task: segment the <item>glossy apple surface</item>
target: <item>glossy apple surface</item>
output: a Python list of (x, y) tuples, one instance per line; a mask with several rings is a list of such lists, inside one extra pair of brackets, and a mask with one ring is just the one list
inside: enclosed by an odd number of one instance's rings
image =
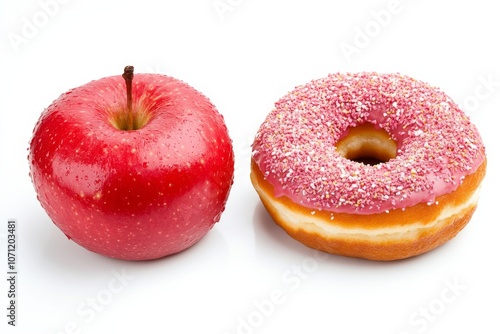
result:
[(159, 258), (182, 251), (199, 241), (221, 217), (233, 181), (234, 157), (231, 140), (222, 117), (206, 97), (188, 85), (171, 77), (154, 74), (136, 74), (132, 83), (133, 130), (123, 128), (127, 115), (127, 97), (125, 80), (119, 75), (94, 81), (65, 93), (44, 110), (34, 129), (29, 151), (30, 174), (38, 199), (52, 221), (72, 240), (91, 251), (110, 257), (129, 260), (143, 260)]

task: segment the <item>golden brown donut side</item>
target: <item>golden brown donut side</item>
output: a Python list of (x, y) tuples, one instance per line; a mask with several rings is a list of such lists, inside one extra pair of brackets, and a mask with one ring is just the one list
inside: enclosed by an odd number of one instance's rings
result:
[(289, 235), (307, 246), (333, 254), (384, 261), (402, 259), (418, 255), (429, 251), (443, 244), (458, 234), (469, 221), (477, 205), (477, 192), (486, 172), (486, 158), (476, 172), (465, 177), (461, 185), (453, 192), (437, 197), (438, 205), (423, 203), (404, 209), (400, 209), (369, 215), (362, 215), (342, 213), (333, 213), (334, 220), (331, 219), (332, 213), (327, 211), (314, 210), (295, 203), (285, 196), (274, 198), (274, 187), (264, 179), (263, 174), (252, 158), (251, 171), (251, 180), (262, 202), (275, 222), (285, 230)]

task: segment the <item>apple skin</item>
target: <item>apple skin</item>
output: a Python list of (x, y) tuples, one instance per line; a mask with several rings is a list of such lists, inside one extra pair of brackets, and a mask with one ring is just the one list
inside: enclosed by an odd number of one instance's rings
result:
[(113, 258), (128, 260), (146, 260), (159, 258), (185, 250), (200, 240), (218, 222), (225, 207), (233, 181), (234, 159), (232, 143), (222, 116), (205, 96), (187, 84), (171, 77), (155, 74), (135, 74), (132, 86), (133, 107), (140, 122), (146, 123), (138, 130), (121, 130), (112, 124), (126, 113), (127, 98), (124, 78), (120, 76), (106, 77), (71, 90), (62, 95), (44, 110), (33, 131), (29, 151), (30, 174), (38, 199), (48, 215), (67, 237), (89, 250)]

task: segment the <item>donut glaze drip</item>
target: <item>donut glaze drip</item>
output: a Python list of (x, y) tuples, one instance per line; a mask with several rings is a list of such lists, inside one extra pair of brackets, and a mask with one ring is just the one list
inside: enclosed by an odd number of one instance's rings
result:
[[(474, 173), (485, 158), (485, 149), (477, 130), (460, 108), (442, 91), (425, 83), (400, 74), (362, 73), (332, 74), (296, 88), (277, 102), (273, 111), (269, 114), (257, 133), (253, 146), (252, 156), (267, 181), (274, 186), (275, 197), (286, 196), (295, 202), (313, 210), (324, 210), (340, 213), (370, 214), (409, 207), (422, 202), (437, 204), (436, 197), (454, 191), (461, 183), (465, 176)], [(389, 161), (372, 166), (349, 160), (340, 156), (335, 147), (336, 143), (347, 134), (349, 129), (365, 123), (371, 123), (377, 128), (384, 129), (398, 144), (397, 156)]]

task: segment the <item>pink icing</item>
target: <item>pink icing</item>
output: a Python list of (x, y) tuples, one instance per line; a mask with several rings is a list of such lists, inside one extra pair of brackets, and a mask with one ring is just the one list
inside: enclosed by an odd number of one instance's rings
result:
[[(475, 172), (485, 158), (485, 149), (477, 130), (470, 120), (450, 98), (440, 90), (425, 83), (400, 74), (347, 73), (343, 74), (333, 74), (298, 87), (279, 100), (260, 128), (253, 144), (253, 158), (266, 178), (274, 187), (276, 197), (286, 196), (295, 202), (312, 209), (346, 213), (371, 214), (399, 208), (406, 208), (422, 202), (436, 205), (436, 197), (454, 191), (466, 176)], [(335, 144), (347, 133), (348, 129), (367, 122), (386, 130), (398, 144), (397, 157), (386, 162), (371, 166), (343, 158), (336, 151)]]

